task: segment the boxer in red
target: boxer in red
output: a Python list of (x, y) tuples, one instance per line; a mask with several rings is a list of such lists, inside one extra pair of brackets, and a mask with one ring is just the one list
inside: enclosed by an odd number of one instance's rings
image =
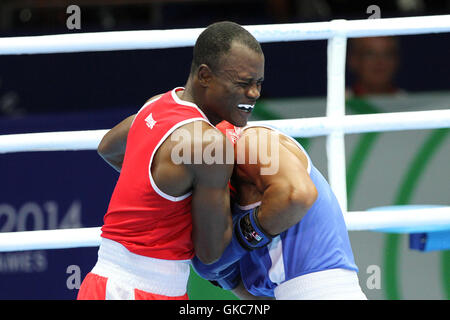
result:
[[(209, 26), (199, 37), (195, 45), (190, 75), (184, 88), (180, 87), (154, 97), (147, 102), (136, 115), (125, 120), (104, 136), (98, 151), (120, 174), (105, 215), (97, 263), (83, 281), (78, 294), (78, 299), (188, 299), (186, 291), (190, 268), (190, 259), (195, 255), (205, 264), (218, 260), (231, 238), (231, 217), (228, 184), (234, 164), (224, 152), (221, 160), (211, 164), (201, 157), (208, 148), (234, 151), (229, 140), (214, 126), (224, 119), (239, 127), (245, 126), (251, 110), (259, 96), (264, 75), (264, 56), (257, 40), (241, 26), (230, 22), (221, 22)], [(181, 144), (182, 150), (191, 150), (191, 154), (183, 154), (183, 163), (175, 162), (172, 151)], [(117, 133), (128, 131), (122, 139), (117, 139)], [(191, 138), (179, 140), (179, 136)]]

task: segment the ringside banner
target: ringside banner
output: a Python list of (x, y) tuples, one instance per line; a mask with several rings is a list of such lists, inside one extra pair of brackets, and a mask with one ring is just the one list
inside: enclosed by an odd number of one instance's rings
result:
[[(97, 227), (102, 225), (103, 216), (106, 211), (109, 199), (119, 174), (105, 163), (95, 150), (86, 151), (36, 152), (25, 152), (0, 154), (0, 232), (7, 232), (86, 227)], [(85, 248), (0, 252), (0, 299), (75, 299), (82, 279), (89, 272), (96, 262), (98, 247)], [(134, 113), (134, 109), (118, 112), (85, 113), (45, 116), (29, 116), (20, 118), (0, 119), (0, 134), (101, 129), (109, 129), (127, 116)]]

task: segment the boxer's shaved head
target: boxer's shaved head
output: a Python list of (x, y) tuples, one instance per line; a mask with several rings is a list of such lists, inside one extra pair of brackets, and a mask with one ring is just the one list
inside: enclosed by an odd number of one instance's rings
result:
[(250, 32), (241, 26), (235, 23), (227, 21), (215, 23), (206, 28), (199, 36), (194, 47), (193, 54), (193, 58), (191, 68), (191, 73), (195, 72), (200, 65), (205, 64), (212, 70), (217, 70), (223, 56), (228, 53), (234, 41), (244, 45), (259, 54), (264, 54), (259, 43)]

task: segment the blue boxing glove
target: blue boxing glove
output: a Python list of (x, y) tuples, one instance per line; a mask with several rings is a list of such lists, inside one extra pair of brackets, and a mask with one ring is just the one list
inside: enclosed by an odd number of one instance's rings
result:
[(257, 216), (260, 208), (259, 206), (240, 216), (238, 220), (234, 225), (234, 230), (233, 237), (235, 236), (240, 245), (249, 251), (263, 247), (270, 243), (273, 237), (269, 234), (260, 226)]
[(207, 265), (202, 263), (196, 256), (192, 260), (195, 271), (202, 277), (211, 281), (217, 281), (222, 288), (229, 290), (233, 289), (239, 282), (240, 277), (239, 268), (239, 260), (247, 253), (251, 250), (263, 247), (271, 242), (272, 236), (265, 232), (261, 227), (258, 221), (257, 215), (259, 207), (248, 210), (243, 210), (235, 206), (233, 213), (233, 232), (232, 239), (220, 258), (216, 262)]
[(239, 261), (237, 261), (227, 267), (219, 268), (218, 267), (210, 268), (210, 265), (206, 265), (201, 262), (197, 257), (193, 257), (192, 263), (194, 270), (203, 278), (210, 281), (213, 285), (218, 286), (226, 290), (231, 290), (237, 287), (241, 279), (240, 274), (240, 265)]

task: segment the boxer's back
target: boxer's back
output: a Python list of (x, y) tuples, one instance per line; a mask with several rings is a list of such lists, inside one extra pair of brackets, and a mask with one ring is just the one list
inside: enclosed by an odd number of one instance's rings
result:
[[(292, 162), (299, 161), (305, 167), (310, 178), (316, 187), (318, 196), (315, 202), (299, 222), (274, 238), (270, 244), (266, 247), (249, 252), (241, 261), (241, 270), (242, 278), (248, 290), (255, 295), (273, 296), (273, 291), (276, 286), (290, 279), (312, 272), (337, 268), (353, 270), (357, 271), (343, 215), (338, 202), (330, 186), (326, 180), (312, 163), (307, 153), (300, 144), (290, 137), (278, 132), (280, 147), (287, 149), (292, 156), (279, 158), (279, 165), (281, 171), (286, 167), (293, 168)], [(253, 207), (260, 205), (262, 195), (255, 184), (236, 174), (234, 182), (239, 194), (239, 204), (234, 207), (233, 214), (243, 214)], [(295, 180), (297, 173), (293, 171), (291, 175)], [(273, 129), (267, 127), (260, 130)]]

